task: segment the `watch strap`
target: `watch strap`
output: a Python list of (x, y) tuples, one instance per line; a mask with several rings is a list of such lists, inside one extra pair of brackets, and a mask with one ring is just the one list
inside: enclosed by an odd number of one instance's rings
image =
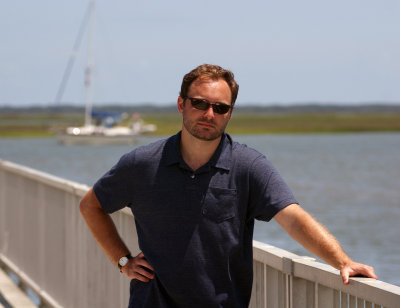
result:
[[(123, 257), (126, 257), (128, 260), (133, 258), (133, 257), (130, 253), (125, 256)], [(118, 266), (121, 271), (121, 269), (122, 267), (120, 263), (119, 262), (118, 260)]]

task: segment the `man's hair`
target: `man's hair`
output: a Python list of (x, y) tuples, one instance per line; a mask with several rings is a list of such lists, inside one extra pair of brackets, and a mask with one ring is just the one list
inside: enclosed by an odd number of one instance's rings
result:
[(226, 81), (231, 91), (231, 106), (233, 107), (235, 103), (238, 94), (239, 86), (235, 80), (234, 75), (231, 71), (224, 69), (220, 66), (208, 64), (204, 64), (197, 67), (183, 77), (180, 94), (181, 97), (187, 97), (190, 86), (195, 80), (201, 77), (209, 78), (215, 80), (222, 79)]

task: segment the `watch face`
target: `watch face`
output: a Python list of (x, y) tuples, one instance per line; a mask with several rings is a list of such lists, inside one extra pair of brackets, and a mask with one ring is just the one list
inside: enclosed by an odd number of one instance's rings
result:
[(119, 261), (119, 263), (121, 267), (126, 265), (128, 262), (128, 258), (126, 257), (122, 257)]

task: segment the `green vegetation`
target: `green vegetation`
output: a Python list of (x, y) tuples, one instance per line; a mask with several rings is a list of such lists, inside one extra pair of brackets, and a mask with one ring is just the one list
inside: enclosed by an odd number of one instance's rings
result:
[[(331, 108), (324, 110), (309, 107), (302, 109), (298, 107), (287, 110), (269, 110), (261, 108), (256, 110), (235, 110), (227, 130), (232, 134), (299, 133), (336, 133), (359, 132), (400, 132), (400, 108), (377, 110), (351, 108), (351, 109), (342, 108), (338, 110)], [(0, 137), (47, 137), (54, 136), (57, 131), (64, 130), (67, 126), (82, 125), (84, 120), (82, 110), (68, 110), (58, 111), (42, 109), (33, 111), (29, 109), (14, 110), (0, 110)], [(158, 128), (154, 135), (168, 135), (173, 134), (180, 130), (182, 121), (181, 116), (174, 107), (161, 109), (143, 110), (140, 113), (144, 122), (156, 124)]]
[(387, 113), (330, 113), (309, 113), (271, 114), (245, 114), (235, 115), (232, 119), (228, 130), (233, 134), (252, 134), (275, 133), (338, 133), (355, 132), (400, 131), (400, 113), (391, 114)]
[(83, 122), (83, 116), (78, 114), (70, 113), (37, 112), (33, 113), (24, 111), (14, 112), (4, 112), (0, 113), (0, 137), (49, 137), (54, 136), (56, 132), (65, 129), (65, 127), (72, 125), (81, 125)]

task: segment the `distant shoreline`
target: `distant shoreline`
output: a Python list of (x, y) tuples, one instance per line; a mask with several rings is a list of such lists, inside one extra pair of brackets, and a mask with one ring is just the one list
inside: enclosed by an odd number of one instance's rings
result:
[[(235, 112), (276, 112), (280, 113), (283, 112), (287, 113), (300, 112), (400, 112), (400, 102), (392, 103), (379, 102), (373, 103), (350, 103), (346, 104), (342, 103), (310, 103), (276, 104), (272, 103), (264, 104), (247, 104), (237, 102), (235, 106)], [(151, 103), (131, 104), (103, 103), (99, 105), (94, 104), (94, 110), (122, 112), (157, 113), (177, 113), (176, 103), (162, 105)], [(59, 113), (61, 112), (76, 113), (84, 112), (84, 102), (80, 105), (74, 104), (66, 104), (55, 106), (52, 104), (35, 104), (24, 106), (11, 106), (4, 103), (0, 105), (0, 115), (6, 113), (22, 113), (26, 112), (33, 113)]]
[[(327, 105), (294, 105), (290, 106), (238, 106), (235, 110), (227, 130), (230, 134), (276, 134), (315, 133), (341, 133), (364, 132), (400, 132), (400, 105), (361, 105), (357, 106)], [(84, 108), (72, 106), (62, 106), (55, 108), (34, 106), (32, 107), (0, 107), (0, 137), (50, 137), (70, 126), (79, 126), (83, 124)], [(148, 105), (146, 106), (102, 106), (96, 110), (135, 113), (139, 113), (144, 122), (156, 124), (158, 129), (153, 135), (168, 135), (176, 133), (181, 127), (181, 117), (174, 106), (158, 106)]]

